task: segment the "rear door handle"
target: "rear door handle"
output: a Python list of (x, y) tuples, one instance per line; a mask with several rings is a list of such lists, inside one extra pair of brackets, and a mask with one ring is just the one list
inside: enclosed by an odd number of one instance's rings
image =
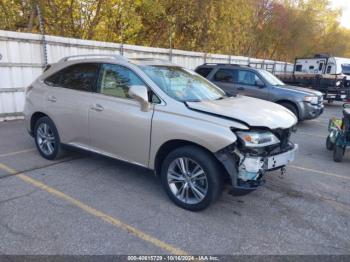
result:
[(245, 88), (243, 87), (238, 87), (237, 89), (241, 91), (245, 90)]
[(104, 107), (99, 104), (95, 104), (91, 106), (91, 109), (95, 111), (100, 112), (104, 110)]
[(58, 99), (54, 96), (48, 96), (47, 100), (51, 102), (56, 102), (57, 100)]

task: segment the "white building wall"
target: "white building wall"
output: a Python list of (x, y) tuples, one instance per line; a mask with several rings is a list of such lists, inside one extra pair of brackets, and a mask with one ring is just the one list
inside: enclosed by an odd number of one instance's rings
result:
[[(21, 117), (24, 105), (24, 92), (26, 87), (37, 77), (41, 74), (43, 65), (43, 53), (42, 36), (37, 34), (22, 33), (0, 30), (0, 121), (6, 119), (11, 119)], [(283, 62), (277, 62), (269, 60), (251, 59), (247, 57), (222, 55), (218, 54), (207, 54), (200, 52), (195, 52), (179, 50), (172, 50), (170, 55), (170, 49), (148, 47), (131, 45), (123, 45), (123, 55), (129, 58), (144, 57), (165, 59), (167, 60), (171, 58), (172, 62), (183, 66), (192, 69), (205, 62), (210, 63), (226, 63), (243, 64), (247, 65), (249, 61), (261, 63), (276, 63), (276, 70), (283, 71), (285, 67), (292, 72), (294, 65)], [(46, 36), (48, 63), (55, 63), (63, 57), (81, 54), (120, 54), (121, 44), (113, 43), (78, 39), (50, 36)]]

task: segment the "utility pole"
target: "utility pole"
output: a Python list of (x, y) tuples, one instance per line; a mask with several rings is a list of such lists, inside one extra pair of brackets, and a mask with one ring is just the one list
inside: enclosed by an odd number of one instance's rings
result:
[(170, 25), (169, 40), (169, 61), (172, 61), (172, 32), (171, 28), (172, 29)]
[(36, 3), (36, 10), (38, 15), (40, 31), (42, 36), (41, 43), (42, 41), (43, 55), (43, 63), (44, 67), (46, 67), (48, 63), (47, 46), (47, 44), (45, 34), (45, 26), (41, 11), (38, 3)]
[(171, 17), (169, 23), (170, 24), (169, 29), (169, 61), (172, 61), (173, 51), (173, 38), (175, 23), (175, 18), (173, 17)]
[(125, 3), (124, 5), (124, 0), (122, 0), (121, 5), (120, 11), (121, 25), (121, 33), (120, 31), (121, 36), (120, 53), (120, 55), (124, 56), (124, 19), (123, 12), (124, 14), (124, 9)]

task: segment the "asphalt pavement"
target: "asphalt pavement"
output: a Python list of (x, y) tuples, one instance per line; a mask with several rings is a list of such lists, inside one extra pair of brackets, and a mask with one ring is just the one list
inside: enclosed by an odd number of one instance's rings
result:
[(23, 121), (0, 122), (0, 254), (42, 255), (47, 254), (83, 255), (142, 254), (260, 254), (350, 254), (350, 150), (342, 163), (333, 163), (332, 154), (325, 147), (328, 121), (331, 116), (341, 116), (341, 104), (326, 105), (324, 114), (319, 119), (301, 122), (292, 138), (299, 146), (296, 160), (288, 167), (286, 175), (282, 176), (279, 171), (268, 173), (265, 186), (246, 196), (236, 197), (229, 195), (227, 189), (216, 203), (202, 212), (189, 212), (174, 205), (166, 196), (157, 177), (149, 170), (108, 158), (78, 151), (69, 152), (65, 158), (57, 161), (48, 161), (42, 158), (35, 149), (34, 141), (26, 132)]

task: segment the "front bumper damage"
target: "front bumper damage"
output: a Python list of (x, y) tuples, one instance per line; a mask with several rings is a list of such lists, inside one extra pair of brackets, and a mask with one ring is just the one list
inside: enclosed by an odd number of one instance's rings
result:
[(285, 166), (294, 160), (296, 151), (298, 150), (298, 145), (286, 140), (285, 143), (274, 147), (260, 148), (258, 152), (253, 150), (239, 148), (239, 146), (235, 143), (219, 151), (215, 154), (217, 158), (223, 165), (230, 176), (232, 186), (234, 190), (247, 191), (255, 190), (258, 187), (265, 183), (263, 178), (266, 172), (280, 169), (284, 173)]
[(298, 144), (293, 144), (292, 148), (289, 151), (275, 155), (273, 155), (267, 158), (267, 171), (274, 170), (277, 168), (283, 167), (293, 161), (294, 161), (295, 157), (295, 154), (298, 149)]
[(324, 110), (324, 105), (322, 100), (319, 104), (313, 104), (306, 102), (302, 102), (299, 104), (299, 108), (300, 114), (299, 116), (301, 120), (303, 120), (314, 119), (318, 117), (322, 114)]

